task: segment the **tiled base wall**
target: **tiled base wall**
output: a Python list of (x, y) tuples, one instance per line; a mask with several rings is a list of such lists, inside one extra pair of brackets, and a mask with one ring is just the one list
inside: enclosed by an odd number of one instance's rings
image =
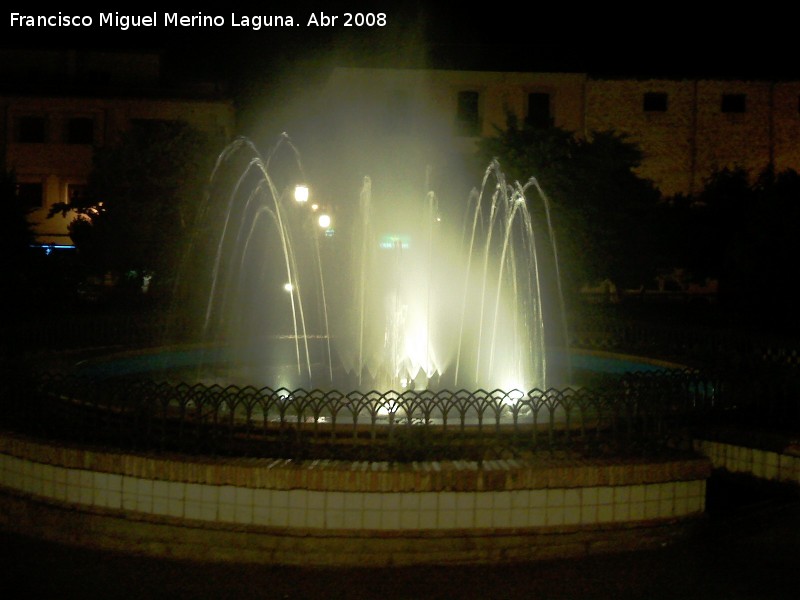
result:
[(290, 564), (407, 564), (436, 561), (473, 562), (570, 555), (646, 545), (672, 536), (682, 523), (703, 514), (710, 463), (705, 458), (655, 463), (566, 462), (557, 460), (430, 463), (407, 465), (324, 462), (297, 465), (289, 461), (235, 460), (203, 462), (108, 453), (56, 447), (0, 433), (0, 498), (5, 509), (2, 525), (69, 542), (191, 558), (239, 559)]
[(791, 483), (800, 485), (800, 446), (796, 445), (789, 447), (783, 452), (770, 451), (736, 445), (715, 441), (697, 440), (694, 448), (700, 453), (710, 459), (715, 469), (724, 469), (732, 473), (748, 474), (761, 479), (784, 483)]

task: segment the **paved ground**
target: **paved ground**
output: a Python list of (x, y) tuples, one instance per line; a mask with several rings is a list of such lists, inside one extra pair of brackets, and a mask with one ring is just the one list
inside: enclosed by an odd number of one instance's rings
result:
[(761, 600), (800, 599), (800, 492), (796, 489), (744, 485), (740, 480), (714, 480), (709, 485), (708, 517), (701, 534), (674, 546), (655, 551), (513, 566), (393, 569), (304, 569), (222, 564), (210, 565), (133, 557), (48, 544), (15, 535), (0, 534), (0, 588), (4, 598), (169, 599), (346, 599), (412, 600), (417, 599), (608, 599)]

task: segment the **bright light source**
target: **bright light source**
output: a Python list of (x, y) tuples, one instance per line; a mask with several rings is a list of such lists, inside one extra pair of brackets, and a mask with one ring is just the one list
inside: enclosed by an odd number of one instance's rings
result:
[(286, 292), (290, 292), (290, 294), (293, 290), (293, 286), (291, 283), (287, 282), (288, 283), (285, 283), (283, 287)]
[(317, 203), (313, 203), (311, 206), (312, 211), (316, 211), (319, 209), (319, 205)]
[(331, 218), (329, 215), (325, 214), (321, 214), (318, 219), (318, 223), (321, 228), (326, 229), (330, 227), (331, 223)]
[(294, 196), (296, 201), (302, 203), (307, 202), (309, 195), (309, 188), (305, 185), (299, 184), (295, 187)]

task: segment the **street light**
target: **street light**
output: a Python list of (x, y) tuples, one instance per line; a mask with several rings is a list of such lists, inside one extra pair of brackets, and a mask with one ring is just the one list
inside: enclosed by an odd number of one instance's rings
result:
[(318, 223), (321, 229), (328, 229), (331, 224), (331, 217), (327, 214), (321, 214), (318, 219)]
[(295, 186), (294, 195), (295, 200), (300, 203), (304, 203), (308, 201), (309, 195), (309, 187), (303, 184), (299, 184)]

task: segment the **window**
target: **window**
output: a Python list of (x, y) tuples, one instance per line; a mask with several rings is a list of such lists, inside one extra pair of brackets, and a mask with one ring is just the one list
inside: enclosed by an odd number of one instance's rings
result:
[(44, 206), (43, 197), (43, 187), (42, 183), (16, 183), (16, 197), (21, 200), (26, 207), (31, 208), (40, 208)]
[(24, 116), (18, 118), (17, 124), (18, 128), (17, 133), (17, 141), (20, 143), (44, 143), (46, 139), (46, 121), (44, 117), (34, 116)]
[(528, 102), (526, 122), (530, 126), (542, 128), (552, 126), (553, 120), (551, 113), (551, 95), (547, 93), (536, 92), (528, 94)]
[(91, 118), (71, 118), (67, 121), (66, 142), (70, 144), (93, 144), (94, 140), (94, 120)]
[(457, 135), (466, 136), (477, 136), (480, 132), (479, 109), (479, 93), (475, 91), (462, 91), (458, 93), (458, 100), (456, 120), (456, 131)]
[(68, 183), (67, 186), (67, 202), (71, 205), (83, 206), (83, 198), (85, 197), (87, 188), (86, 184)]
[(723, 94), (721, 100), (721, 111), (724, 113), (742, 113), (746, 112), (746, 94)]
[(643, 110), (646, 112), (666, 112), (668, 108), (668, 97), (667, 93), (659, 92), (646, 92), (643, 97)]

